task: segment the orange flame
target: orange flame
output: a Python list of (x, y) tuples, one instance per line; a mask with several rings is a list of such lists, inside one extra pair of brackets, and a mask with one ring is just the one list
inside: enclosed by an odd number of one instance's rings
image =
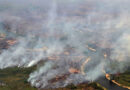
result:
[(95, 52), (96, 52), (96, 49), (92, 48), (87, 45), (87, 48), (92, 51)]
[(83, 63), (81, 66), (81, 72), (84, 76), (85, 75), (84, 68), (85, 66), (91, 59), (89, 56)]
[(7, 40), (6, 42), (10, 45), (13, 45), (18, 41), (14, 40)]
[(69, 71), (71, 73), (80, 73), (80, 71), (78, 69), (74, 68), (70, 68)]
[(105, 52), (104, 56), (105, 60), (107, 58), (107, 54)]

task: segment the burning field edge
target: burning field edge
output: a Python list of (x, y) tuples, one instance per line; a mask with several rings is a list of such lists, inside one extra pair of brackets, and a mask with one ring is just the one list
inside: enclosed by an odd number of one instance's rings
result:
[[(34, 66), (32, 67), (26, 68), (12, 67), (1, 70), (0, 71), (1, 72), (0, 75), (0, 90), (46, 90), (44, 89), (40, 89), (33, 87), (31, 87), (31, 86), (27, 81), (28, 78), (30, 73), (36, 69), (37, 67), (38, 66)], [(85, 90), (83, 89), (87, 90), (85, 89), (90, 90), (108, 90), (99, 84), (95, 82), (91, 82), (93, 83), (84, 83), (77, 85), (76, 86), (72, 84), (67, 86), (63, 88), (49, 89), (47, 90)]]
[(126, 71), (125, 73), (121, 73), (120, 75), (116, 75), (106, 74), (106, 78), (109, 80), (110, 80), (115, 84), (121, 87), (125, 88), (130, 89), (130, 71)]

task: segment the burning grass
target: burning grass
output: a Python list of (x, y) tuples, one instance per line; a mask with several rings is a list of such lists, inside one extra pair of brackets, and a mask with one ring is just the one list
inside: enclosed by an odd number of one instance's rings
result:
[[(36, 66), (33, 67), (26, 68), (22, 68), (14, 67), (3, 69), (4, 70), (0, 70), (0, 90), (37, 90), (37, 88), (33, 87), (31, 87), (31, 86), (27, 81), (28, 78), (30, 73), (36, 69)], [(83, 84), (80, 84), (76, 86), (72, 84), (67, 86), (67, 87), (62, 88), (50, 89), (51, 90), (106, 90), (106, 89), (97, 83), (89, 83), (91, 84), (85, 83), (81, 83)], [(55, 78), (58, 80), (58, 79), (62, 80), (60, 76), (59, 78)], [(66, 76), (62, 76), (63, 79)], [(46, 90), (44, 89), (39, 89), (42, 90)], [(55, 81), (54, 79), (53, 81)], [(3, 82), (3, 86), (2, 84)]]

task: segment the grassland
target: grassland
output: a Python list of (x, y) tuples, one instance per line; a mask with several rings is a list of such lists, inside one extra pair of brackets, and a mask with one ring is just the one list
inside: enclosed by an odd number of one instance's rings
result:
[(123, 85), (128, 86), (130, 87), (130, 70), (128, 71), (124, 72), (126, 73), (122, 73), (119, 75), (114, 77), (115, 80), (119, 83)]
[(10, 67), (12, 68), (8, 68), (1, 70), (0, 71), (0, 81), (1, 85), (0, 86), (0, 90), (38, 90), (35, 88), (30, 86), (30, 85), (27, 81), (27, 79), (29, 75), (35, 68), (36, 67), (26, 68), (22, 68), (14, 67)]

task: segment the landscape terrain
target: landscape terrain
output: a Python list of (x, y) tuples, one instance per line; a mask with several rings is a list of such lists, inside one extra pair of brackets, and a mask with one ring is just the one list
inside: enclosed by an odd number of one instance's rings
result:
[(129, 90), (130, 88), (130, 23), (130, 7), (129, 5), (130, 1), (128, 0), (122, 1), (124, 0), (84, 0), (80, 1), (68, 0), (65, 1), (61, 0), (25, 0), (19, 1), (15, 0), (9, 1), (11, 0), (0, 0), (0, 90)]

